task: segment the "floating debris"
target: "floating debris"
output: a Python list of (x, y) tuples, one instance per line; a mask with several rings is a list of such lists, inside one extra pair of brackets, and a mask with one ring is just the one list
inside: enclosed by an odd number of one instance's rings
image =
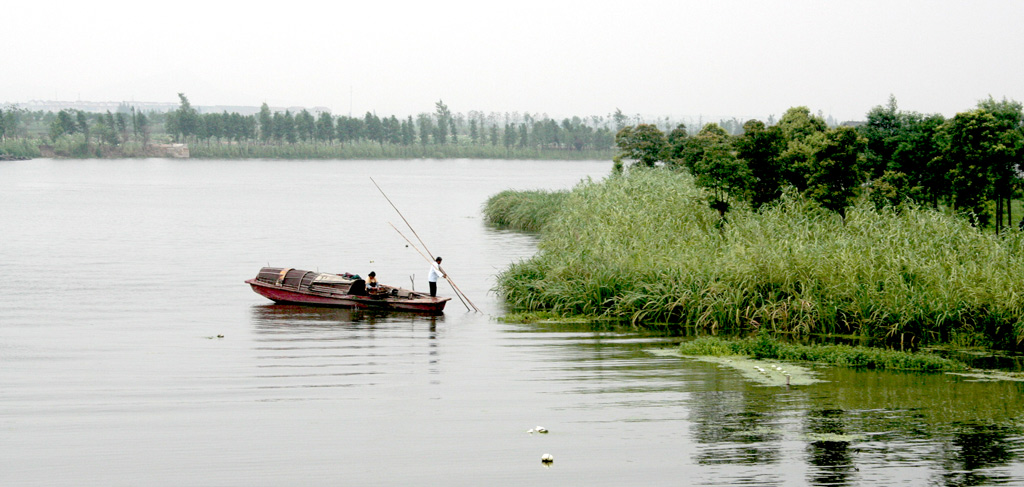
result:
[(542, 463), (546, 464), (550, 464), (553, 463), (553, 456), (550, 454), (546, 453), (544, 454), (543, 454), (541, 459)]
[(541, 426), (536, 426), (536, 427), (529, 430), (527, 432), (531, 434), (536, 433), (545, 434), (549, 433), (547, 429)]

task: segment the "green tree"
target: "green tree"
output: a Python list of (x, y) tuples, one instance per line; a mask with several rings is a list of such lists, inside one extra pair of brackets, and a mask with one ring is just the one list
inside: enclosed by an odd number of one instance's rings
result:
[(738, 158), (728, 144), (722, 143), (708, 146), (702, 154), (701, 159), (695, 163), (693, 170), (696, 184), (707, 189), (711, 192), (709, 204), (714, 209), (723, 217), (728, 210), (735, 202), (746, 198), (751, 183), (752, 177), (749, 169), (744, 161)]
[(780, 155), (784, 175), (788, 183), (792, 185), (799, 191), (804, 192), (808, 187), (808, 179), (815, 161), (815, 155), (826, 142), (824, 135), (827, 127), (822, 117), (811, 115), (810, 111), (806, 106), (792, 107), (781, 117), (777, 125), (781, 131), (786, 142), (786, 147)]
[(866, 171), (871, 179), (877, 178), (890, 168), (900, 141), (904, 118), (897, 110), (897, 103), (894, 96), (890, 95), (889, 102), (885, 107), (877, 106), (871, 109), (867, 115), (867, 123), (861, 127), (861, 133), (866, 141)]
[(943, 154), (943, 144), (945, 120), (942, 115), (936, 114), (926, 116), (916, 113), (901, 114), (903, 120), (898, 137), (898, 142), (889, 165), (889, 171), (906, 175), (909, 194), (916, 202), (937, 208), (941, 200), (948, 200), (950, 196), (948, 178), (951, 168)]
[(808, 176), (808, 186), (804, 193), (824, 208), (837, 212), (845, 219), (845, 211), (860, 192), (861, 174), (859, 159), (862, 149), (862, 142), (855, 129), (848, 127), (837, 127), (824, 134), (824, 144), (815, 154), (815, 161)]
[(959, 113), (948, 123), (949, 143), (945, 156), (952, 166), (950, 173), (950, 182), (953, 207), (958, 211), (972, 216), (975, 223), (983, 227), (989, 223), (990, 219), (986, 202), (993, 198), (998, 166), (1004, 156), (1004, 148), (1000, 135), (1000, 121), (990, 112), (983, 109), (977, 109), (969, 112)]
[(334, 120), (331, 114), (327, 112), (320, 112), (316, 122), (316, 140), (320, 141), (333, 142), (335, 135)]
[(781, 197), (784, 180), (782, 163), (780, 157), (786, 145), (781, 129), (777, 126), (767, 127), (763, 122), (756, 120), (749, 120), (743, 126), (744, 133), (735, 142), (738, 157), (745, 162), (750, 172), (750, 193), (751, 203), (758, 208)]
[(312, 114), (307, 109), (302, 109), (299, 113), (295, 115), (295, 123), (298, 139), (304, 142), (307, 141), (314, 140), (316, 132), (316, 121)]
[(620, 131), (628, 126), (629, 117), (624, 114), (618, 107), (616, 110), (611, 116), (616, 132)]
[(382, 120), (383, 131), (384, 135), (384, 140), (388, 143), (397, 145), (400, 144), (402, 139), (401, 124), (395, 115), (389, 117)]
[(51, 124), (49, 133), (51, 140), (55, 140), (63, 135), (77, 133), (77, 125), (70, 111), (66, 110), (62, 110), (57, 113), (55, 120)]
[(180, 138), (187, 140), (188, 137), (197, 134), (199, 122), (199, 115), (196, 109), (193, 108), (186, 96), (182, 93), (178, 93), (180, 103), (179, 107), (175, 112), (174, 118), (175, 122), (174, 126), (175, 130), (173, 134), (176, 140)]
[(507, 151), (515, 144), (516, 137), (516, 133), (511, 124), (506, 123), (504, 126), (503, 137), (504, 145)]
[(420, 143), (425, 146), (429, 143), (432, 136), (435, 136), (433, 121), (430, 115), (425, 113), (420, 113), (417, 118), (417, 123), (419, 130)]
[(650, 124), (641, 124), (634, 127), (628, 125), (620, 130), (615, 137), (615, 142), (620, 152), (615, 156), (616, 160), (634, 160), (634, 164), (652, 167), (661, 159), (666, 146), (666, 141), (663, 132), (654, 125)]
[(88, 150), (90, 135), (90, 129), (86, 115), (82, 110), (76, 110), (76, 122), (77, 130), (83, 134), (84, 139), (85, 151), (89, 151)]
[(402, 145), (407, 146), (414, 145), (416, 138), (415, 125), (411, 114), (402, 124)]
[(437, 124), (435, 128), (435, 142), (441, 144), (447, 144), (447, 137), (451, 119), (451, 112), (441, 99), (435, 105), (436, 109), (435, 112), (437, 120)]
[(1012, 221), (1011, 202), (1021, 180), (1020, 175), (1024, 167), (1024, 116), (1021, 103), (1005, 99), (997, 102), (991, 97), (978, 103), (978, 108), (987, 111), (995, 117), (999, 133), (999, 144), (994, 155), (993, 169), (994, 197), (996, 205), (996, 231), (1000, 231), (1005, 220)]
[(911, 181), (907, 174), (891, 170), (886, 172), (880, 177), (872, 180), (868, 189), (868, 199), (873, 203), (876, 208), (880, 210), (887, 207), (899, 208), (908, 200), (914, 199), (914, 189), (911, 185)]
[(145, 113), (140, 112), (136, 114), (135, 125), (138, 137), (141, 137), (142, 143), (144, 147), (149, 145), (151, 128), (149, 119)]
[(274, 124), (273, 126), (274, 117), (268, 105), (264, 102), (261, 106), (260, 111), (258, 116), (259, 124), (260, 139), (265, 143), (269, 141), (273, 137), (275, 137)]

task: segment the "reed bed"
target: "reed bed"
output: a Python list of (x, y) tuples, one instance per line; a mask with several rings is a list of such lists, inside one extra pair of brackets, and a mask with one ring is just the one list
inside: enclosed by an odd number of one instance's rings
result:
[(964, 221), (933, 210), (915, 209), (877, 211), (865, 202), (849, 209), (845, 221), (834, 213), (822, 210), (797, 197), (785, 197), (776, 205), (758, 212), (736, 205), (724, 224), (688, 175), (661, 170), (636, 170), (598, 182), (583, 182), (565, 197), (559, 212), (545, 224), (537, 256), (515, 264), (499, 275), (497, 291), (517, 310), (544, 310), (564, 315), (588, 315), (626, 319), (638, 326), (683, 326), (712, 331), (764, 330), (801, 334), (849, 334), (882, 338), (910, 345), (949, 342), (965, 338), (990, 346), (1019, 346), (1024, 339), (1024, 262), (1021, 258), (1021, 231), (999, 236), (977, 230)]
[(543, 227), (560, 209), (569, 193), (568, 191), (546, 191), (542, 190), (526, 191), (513, 191), (509, 190), (497, 194), (489, 198), (485, 204), (483, 212), (488, 223), (497, 226), (527, 232), (539, 232)]
[(223, 143), (201, 143), (189, 145), (191, 158), (242, 159), (406, 159), (414, 158), (437, 159), (465, 158), (494, 159), (606, 160), (611, 158), (612, 150), (580, 150), (533, 148), (506, 148), (502, 146), (459, 144), (438, 145), (434, 144), (400, 145), (361, 141), (350, 143), (322, 143), (302, 142), (293, 144)]

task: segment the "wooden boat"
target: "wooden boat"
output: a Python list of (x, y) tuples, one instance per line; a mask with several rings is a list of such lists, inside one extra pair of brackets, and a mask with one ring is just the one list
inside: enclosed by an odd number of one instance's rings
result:
[(244, 281), (257, 293), (278, 303), (283, 303), (333, 307), (389, 309), (440, 314), (449, 298), (443, 297), (432, 297), (428, 294), (402, 288), (383, 285), (372, 288), (367, 287), (364, 280), (355, 275), (322, 273), (290, 268), (263, 267), (255, 278)]

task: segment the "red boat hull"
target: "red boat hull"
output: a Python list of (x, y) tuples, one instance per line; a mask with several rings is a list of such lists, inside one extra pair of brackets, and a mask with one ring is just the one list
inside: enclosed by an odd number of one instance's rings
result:
[(256, 293), (278, 303), (350, 308), (365, 308), (388, 309), (438, 314), (442, 313), (445, 305), (451, 298), (433, 297), (413, 292), (409, 297), (386, 296), (378, 297), (367, 295), (309, 293), (287, 289), (251, 279), (246, 281)]

